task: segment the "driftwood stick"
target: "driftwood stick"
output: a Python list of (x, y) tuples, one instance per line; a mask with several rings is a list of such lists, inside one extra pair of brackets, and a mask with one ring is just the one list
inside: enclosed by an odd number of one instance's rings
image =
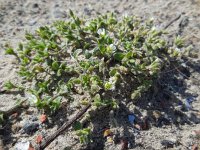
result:
[(35, 148), (35, 150), (43, 150), (56, 138), (63, 132), (67, 129), (77, 120), (91, 107), (91, 104), (89, 104), (76, 114), (70, 121), (66, 122), (54, 133), (46, 138), (42, 143), (37, 145)]

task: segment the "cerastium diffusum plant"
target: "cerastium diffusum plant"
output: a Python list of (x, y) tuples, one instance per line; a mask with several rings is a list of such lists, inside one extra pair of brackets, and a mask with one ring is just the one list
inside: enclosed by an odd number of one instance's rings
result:
[[(26, 33), (24, 42), (19, 44), (18, 48), (15, 49), (7, 45), (6, 53), (16, 56), (19, 62), (19, 69), (18, 73), (28, 84), (24, 84), (15, 85), (10, 81), (4, 85), (9, 90), (15, 88), (24, 89), (29, 94), (32, 101), (39, 109), (54, 111), (58, 110), (63, 98), (76, 101), (81, 105), (86, 105), (90, 103), (96, 107), (109, 106), (118, 107), (118, 104), (128, 99), (136, 100), (152, 86), (154, 80), (158, 78), (160, 73), (166, 68), (165, 62), (178, 59), (182, 54), (182, 48), (183, 44), (180, 37), (176, 38), (174, 44), (169, 45), (163, 36), (166, 32), (156, 29), (152, 19), (145, 22), (133, 16), (127, 16), (119, 19), (113, 14), (109, 14), (97, 17), (88, 21), (75, 16), (70, 10), (71, 21), (57, 21), (50, 26), (42, 26), (33, 33)], [(84, 137), (89, 134), (89, 130), (81, 130), (78, 135), (84, 135), (80, 141), (87, 141)], [(74, 95), (84, 97), (84, 99), (74, 98)], [(23, 86), (26, 88), (21, 88)]]

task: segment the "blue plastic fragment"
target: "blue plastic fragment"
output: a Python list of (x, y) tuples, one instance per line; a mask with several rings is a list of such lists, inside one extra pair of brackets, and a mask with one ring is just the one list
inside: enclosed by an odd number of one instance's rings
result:
[(178, 103), (178, 106), (182, 106), (183, 104), (180, 100)]
[(194, 100), (194, 98), (192, 97), (188, 97), (185, 101), (185, 105), (188, 111), (189, 110), (192, 108), (191, 104)]
[(191, 107), (190, 103), (186, 100), (185, 101), (185, 107), (186, 107), (188, 111), (189, 109), (190, 111)]
[(134, 124), (135, 118), (135, 116), (133, 115), (128, 115), (128, 119), (131, 124)]
[(187, 102), (191, 104), (194, 100), (194, 97), (188, 97), (186, 100)]

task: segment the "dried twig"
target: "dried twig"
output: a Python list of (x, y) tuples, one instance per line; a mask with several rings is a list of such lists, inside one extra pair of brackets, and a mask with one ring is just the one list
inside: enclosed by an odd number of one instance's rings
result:
[(163, 29), (167, 29), (167, 28), (181, 17), (181, 14), (179, 15), (168, 23), (168, 24), (165, 25)]
[(79, 112), (69, 121), (63, 124), (56, 132), (49, 136), (40, 144), (36, 146), (35, 150), (42, 150), (46, 148), (49, 144), (63, 132), (67, 129), (77, 120), (91, 107), (91, 104), (90, 104), (85, 107)]

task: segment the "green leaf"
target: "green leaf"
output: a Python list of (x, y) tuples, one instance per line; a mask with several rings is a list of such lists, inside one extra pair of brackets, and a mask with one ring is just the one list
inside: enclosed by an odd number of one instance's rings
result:
[(7, 90), (10, 90), (16, 88), (16, 86), (10, 81), (9, 81), (5, 83), (4, 86)]
[(99, 94), (96, 94), (93, 99), (94, 99), (93, 105), (97, 107), (99, 107), (103, 105), (102, 100), (101, 102), (101, 98)]
[(74, 18), (75, 16), (72, 10), (70, 8), (70, 16)]
[(78, 121), (77, 121), (73, 124), (73, 128), (75, 131), (83, 129), (82, 128), (82, 124)]
[(77, 78), (75, 78), (74, 80), (73, 78), (73, 83), (76, 84), (80, 84), (81, 82), (81, 80)]
[(16, 55), (16, 54), (13, 49), (14, 48), (8, 48), (5, 50), (5, 54), (12, 55)]
[(110, 82), (106, 82), (104, 86), (105, 90), (110, 90), (112, 88), (112, 84)]
[(57, 75), (59, 78), (62, 74), (63, 70), (62, 69), (58, 69), (57, 74)]
[(60, 108), (61, 104), (60, 100), (56, 100), (52, 101), (52, 103), (50, 104), (50, 108), (52, 111), (53, 112), (54, 112)]
[(74, 58), (76, 58), (81, 54), (83, 50), (81, 49), (77, 49), (73, 54)]
[(131, 95), (131, 99), (134, 100), (135, 100), (141, 97), (141, 91), (139, 90), (135, 90)]
[(111, 77), (115, 75), (117, 73), (117, 69), (115, 68), (111, 69), (111, 71), (109, 73), (109, 74)]
[(128, 59), (133, 57), (133, 52), (129, 51), (131, 52), (129, 52), (126, 54), (126, 58), (128, 58)]
[(118, 61), (121, 61), (125, 56), (125, 54), (120, 52), (118, 52), (114, 54), (114, 59)]
[(59, 63), (56, 61), (55, 60), (52, 64), (52, 69), (54, 70), (58, 70), (59, 68)]
[(27, 32), (26, 32), (25, 37), (27, 40), (31, 40), (35, 37), (33, 35)]
[(23, 51), (23, 45), (24, 44), (20, 43), (18, 45), (18, 50)]
[(184, 45), (184, 39), (182, 37), (178, 36), (177, 36), (174, 41), (175, 45), (180, 48)]
[(86, 59), (89, 59), (92, 55), (92, 53), (91, 53), (87, 50), (86, 49), (85, 54)]
[(44, 72), (44, 68), (43, 67), (39, 65), (35, 65), (33, 69), (34, 72)]

